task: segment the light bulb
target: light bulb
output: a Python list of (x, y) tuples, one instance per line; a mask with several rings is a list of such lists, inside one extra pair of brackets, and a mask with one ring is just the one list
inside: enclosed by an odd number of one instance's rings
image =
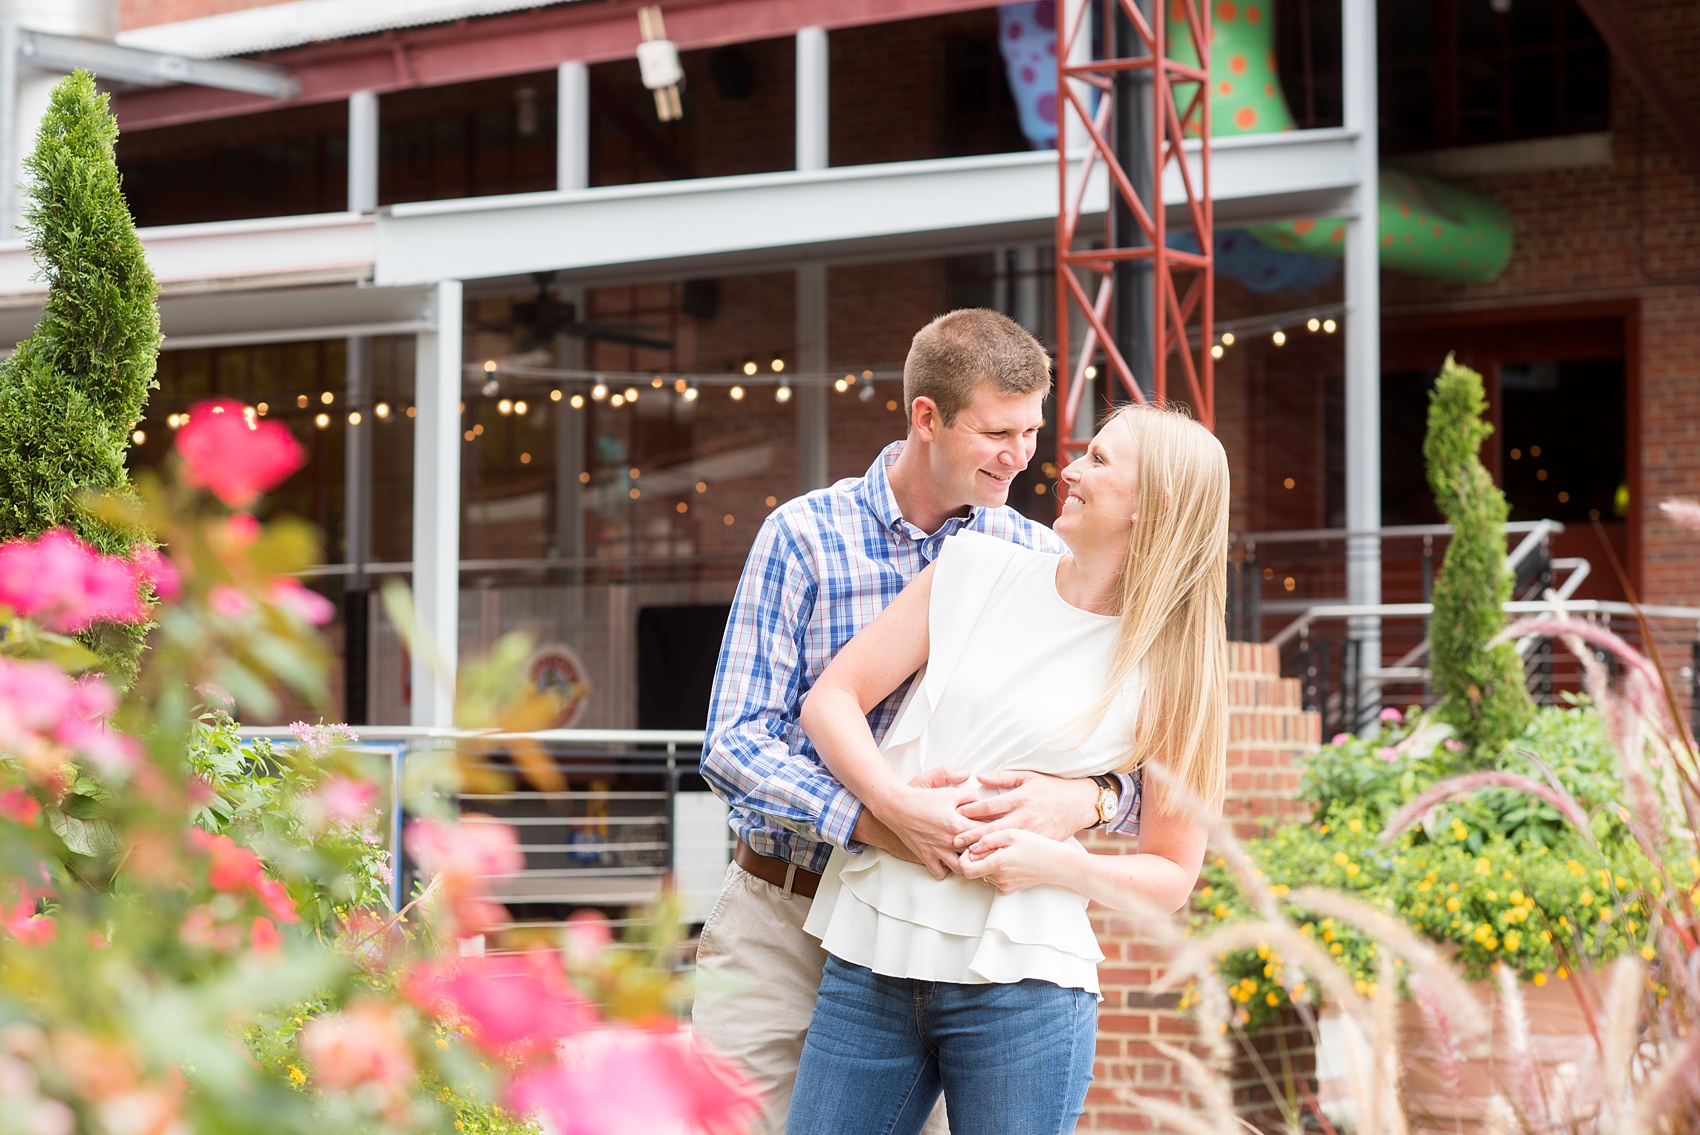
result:
[(775, 389), (774, 397), (776, 402), (785, 403), (790, 400), (792, 392), (789, 386), (785, 385), (781, 385)]
[(621, 394), (613, 394), (610, 400), (611, 406), (617, 408), (623, 406), (625, 402), (625, 397)]
[(320, 399), (323, 404), (328, 405), (333, 404), (335, 396), (333, 392), (327, 390), (320, 395)]
[(494, 360), (488, 360), (483, 364), (483, 368), (486, 373), (494, 373), (498, 368), (498, 363)]
[(639, 391), (634, 387), (628, 387), (623, 391), (626, 402), (635, 402), (639, 396)]
[(1219, 343), (1211, 347), (1210, 353), (1213, 359), (1221, 359), (1224, 353), (1224, 349)]
[(592, 388), (591, 395), (592, 400), (600, 401), (608, 397), (608, 387), (602, 383), (598, 383)]
[(1286, 338), (1284, 331), (1280, 330), (1276, 330), (1273, 334), (1272, 338), (1274, 343), (1277, 347), (1284, 345)]
[(579, 394), (574, 394), (570, 400), (570, 406), (574, 409), (582, 409), (585, 401), (583, 396)]
[(1095, 365), (1089, 365), (1085, 368), (1084, 375), (1086, 379), (1094, 379), (1097, 375), (1097, 369)]
[(735, 401), (741, 400), (744, 396), (744, 388), (739, 385), (733, 385), (729, 392), (731, 399)]
[(772, 371), (776, 373), (782, 372), (785, 366), (784, 361), (777, 357), (771, 360), (770, 366)]
[[(386, 402), (378, 402), (374, 408), (374, 413), (381, 419), (387, 419), (391, 411), (390, 405)], [(262, 407), (260, 413), (264, 412)]]
[(1323, 322), (1323, 330), (1330, 334), (1334, 333), (1337, 327), (1336, 321), (1332, 319), (1328, 319)]
[(314, 423), (320, 429), (328, 428), (330, 419), (328, 414), (321, 412), (315, 416)]
[(362, 415), (358, 410), (349, 412), (348, 417), (348, 423), (353, 426), (358, 426), (362, 420)]
[(1232, 346), (1235, 341), (1235, 335), (1231, 332), (1224, 332), (1221, 337), (1221, 342), (1223, 346), (1228, 347)]
[(550, 389), (549, 396), (551, 401), (556, 402), (560, 402), (564, 396), (560, 388)]
[(525, 415), (528, 410), (528, 404), (523, 400), (516, 400), (513, 407), (515, 413), (519, 415)]
[(653, 388), (658, 389), (663, 386), (663, 380), (659, 375), (652, 378), (650, 385)]
[(848, 379), (840, 379), (835, 381), (834, 386), (835, 390), (840, 393), (844, 393), (848, 390), (850, 383)]
[(1314, 333), (1319, 330), (1321, 325), (1319, 320), (1315, 317), (1311, 317), (1306, 324), (1308, 330)]
[(497, 408), (499, 413), (505, 416), (511, 414), (513, 410), (513, 403), (509, 400), (504, 398), (498, 402)]
[(757, 371), (757, 365), (752, 359), (744, 364), (742, 369), (744, 374), (748, 376), (753, 376)]
[(695, 387), (687, 387), (683, 392), (682, 397), (687, 402), (694, 402), (697, 398), (699, 394), (699, 390)]
[(140, 445), (145, 444), (146, 439), (146, 435), (143, 430), (137, 429), (132, 433), (132, 440), (135, 445)]

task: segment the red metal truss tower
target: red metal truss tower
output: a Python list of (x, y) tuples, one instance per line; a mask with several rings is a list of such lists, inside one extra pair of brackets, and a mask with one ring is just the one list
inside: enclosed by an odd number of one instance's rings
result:
[[(1147, 18), (1137, 0), (1060, 0), (1058, 9), (1058, 157), (1060, 200), (1056, 234), (1058, 422), (1058, 462), (1065, 465), (1084, 450), (1094, 409), (1085, 403), (1087, 366), (1098, 366), (1110, 400), (1187, 402), (1200, 422), (1213, 429), (1213, 215), (1210, 194), (1210, 0), (1157, 0), (1155, 16)], [(1130, 337), (1111, 324), (1118, 262), (1129, 266), (1148, 261), (1154, 318), (1149, 325), (1149, 390), (1142, 389), (1124, 349)], [(1150, 124), (1142, 131), (1118, 130), (1114, 119), (1117, 77), (1149, 84)], [(1108, 180), (1110, 199), (1101, 243), (1081, 232), (1083, 204), (1100, 166)], [(1115, 150), (1117, 134), (1149, 149), (1150, 162), (1141, 187)], [(1172, 229), (1162, 200), (1165, 180), (1180, 185), (1186, 199), (1174, 211), (1178, 223)], [(1100, 10), (1105, 58), (1091, 58), (1093, 7)], [(1193, 237), (1192, 249), (1169, 247), (1171, 230)], [(1072, 163), (1069, 148), (1088, 140), (1084, 162)], [(1167, 41), (1169, 25), (1183, 25), (1186, 37), (1178, 44)], [(1191, 135), (1197, 156), (1189, 163), (1182, 142)], [(1176, 60), (1177, 50), (1200, 62), (1195, 65)], [(1125, 18), (1119, 37), (1115, 24), (1118, 13)], [(1124, 151), (1137, 160), (1144, 157), (1124, 144)], [(1073, 342), (1078, 324), (1085, 333)], [(1113, 223), (1119, 209), (1123, 225)]]

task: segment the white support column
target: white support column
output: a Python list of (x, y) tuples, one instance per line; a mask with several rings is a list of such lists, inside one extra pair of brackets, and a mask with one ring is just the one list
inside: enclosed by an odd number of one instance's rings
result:
[(797, 170), (818, 170), (828, 168), (829, 106), (828, 35), (822, 27), (805, 27), (796, 32), (796, 75), (795, 118), (796, 164)]
[(15, 227), (21, 219), (17, 184), (21, 181), (22, 147), (25, 141), (23, 126), (19, 120), (19, 69), (18, 64), (19, 30), (16, 0), (0, 0), (0, 240), (16, 239)]
[(798, 348), (798, 369), (803, 380), (795, 389), (797, 408), (799, 492), (806, 492), (828, 485), (828, 389), (822, 379), (827, 367), (827, 266), (818, 262), (799, 264), (796, 270), (796, 333)]
[[(1367, 0), (1350, 0), (1342, 5), (1345, 127), (1357, 135), (1357, 209), (1345, 228), (1345, 371), (1346, 525), (1349, 530), (1366, 531), (1381, 528), (1381, 472), (1379, 232), (1377, 42), (1375, 5)], [(1347, 594), (1351, 604), (1373, 604), (1381, 602), (1381, 554), (1379, 537), (1356, 537), (1347, 542)], [(1361, 643), (1365, 672), (1380, 669), (1380, 619), (1356, 619), (1350, 633)], [(1375, 697), (1380, 685), (1366, 682), (1366, 697)]]
[(589, 137), (590, 133), (588, 65), (580, 61), (567, 61), (558, 66), (557, 146), (557, 188), (561, 190), (575, 190), (587, 188), (589, 184)]
[(452, 726), (459, 625), (459, 540), (461, 485), (462, 283), (452, 280), (436, 284), (428, 307), (433, 328), (416, 336), (413, 552), (413, 588), (421, 635), (433, 644), (437, 666), (416, 650), (411, 657), (411, 725), (441, 727)]
[(358, 91), (351, 94), (348, 101), (348, 211), (354, 213), (368, 213), (376, 211), (378, 204), (379, 127), (377, 94), (370, 91)]

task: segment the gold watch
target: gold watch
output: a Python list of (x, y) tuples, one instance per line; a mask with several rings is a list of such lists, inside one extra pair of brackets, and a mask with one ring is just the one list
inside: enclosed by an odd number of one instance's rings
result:
[(1096, 808), (1099, 828), (1108, 825), (1114, 818), (1118, 810), (1120, 794), (1119, 784), (1107, 775), (1096, 775), (1091, 778), (1099, 789), (1096, 801)]

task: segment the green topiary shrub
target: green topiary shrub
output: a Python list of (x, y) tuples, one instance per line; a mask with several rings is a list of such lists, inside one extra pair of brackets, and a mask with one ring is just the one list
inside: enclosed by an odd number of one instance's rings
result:
[[(114, 154), (117, 126), (90, 74), (79, 71), (55, 87), (34, 151), (25, 164), (30, 180), (24, 230), (49, 287), (44, 314), (36, 329), (0, 367), (0, 539), (34, 537), (51, 528), (64, 526), (104, 553), (126, 555), (147, 536), (118, 528), (78, 507), (79, 496), (90, 489), (124, 493), (129, 486), (125, 463), (132, 428), (141, 416), (154, 379), (161, 334), (155, 300), (158, 289), (121, 193)], [(116, 686), (128, 686), (136, 674), (145, 626), (98, 625), (82, 637), (101, 657), (101, 667)]]
[(1449, 355), (1432, 391), (1424, 449), (1428, 480), (1440, 511), (1455, 530), (1434, 585), (1429, 662), (1440, 701), (1435, 715), (1453, 726), (1475, 764), (1490, 761), (1531, 721), (1535, 709), (1526, 689), (1522, 660), (1511, 643), (1486, 646), (1505, 626), (1503, 604), (1512, 597), (1512, 580), (1508, 571), (1503, 531), (1508, 515), (1508, 503), (1477, 455), (1493, 427), (1482, 419), (1486, 404), (1480, 374), (1459, 364)]

